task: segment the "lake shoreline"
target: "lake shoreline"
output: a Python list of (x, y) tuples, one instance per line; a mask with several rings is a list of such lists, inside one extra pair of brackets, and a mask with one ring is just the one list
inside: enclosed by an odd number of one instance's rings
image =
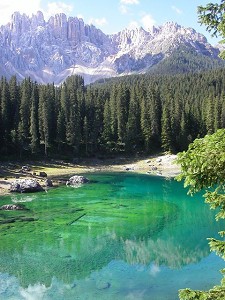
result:
[[(122, 157), (103, 159), (87, 158), (89, 159), (78, 160), (73, 163), (68, 163), (63, 161), (53, 160), (49, 162), (38, 162), (16, 163), (12, 162), (8, 163), (0, 163), (0, 195), (5, 195), (10, 193), (9, 191), (10, 183), (17, 178), (31, 178), (35, 177), (42, 184), (47, 179), (37, 175), (41, 172), (45, 172), (50, 179), (55, 183), (62, 177), (76, 175), (93, 172), (130, 172), (168, 177), (174, 177), (180, 173), (180, 166), (176, 164), (176, 155), (170, 154), (162, 154), (158, 155), (155, 155), (143, 157), (136, 157), (132, 158)], [(23, 165), (29, 166), (30, 171), (26, 172), (20, 172)]]

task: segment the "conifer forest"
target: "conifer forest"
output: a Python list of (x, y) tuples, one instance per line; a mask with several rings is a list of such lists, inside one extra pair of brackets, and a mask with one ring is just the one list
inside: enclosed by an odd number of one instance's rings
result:
[(0, 83), (0, 157), (38, 158), (43, 155), (47, 157), (82, 157), (98, 155), (114, 155), (123, 153), (128, 155), (138, 153), (149, 154), (158, 151), (169, 151), (174, 153), (187, 149), (188, 145), (198, 137), (213, 133), (220, 128), (225, 128), (225, 70), (219, 69), (201, 73), (157, 76), (148, 74), (122, 77), (100, 81), (85, 87), (82, 77), (76, 75), (68, 77), (64, 83), (59, 86), (53, 84), (41, 85), (27, 78), (20, 82), (14, 76), (8, 80), (2, 76)]

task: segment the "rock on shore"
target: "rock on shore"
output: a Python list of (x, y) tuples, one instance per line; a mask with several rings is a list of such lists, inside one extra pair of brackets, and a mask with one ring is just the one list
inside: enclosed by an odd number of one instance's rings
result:
[(43, 191), (44, 190), (41, 185), (40, 185), (36, 179), (18, 179), (20, 180), (16, 180), (12, 182), (11, 183), (10, 188), (10, 192), (18, 192), (22, 193), (33, 192)]

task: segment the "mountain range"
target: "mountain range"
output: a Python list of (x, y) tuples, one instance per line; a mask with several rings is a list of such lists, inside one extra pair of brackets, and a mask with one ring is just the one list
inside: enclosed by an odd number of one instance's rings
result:
[(218, 57), (220, 50), (208, 43), (205, 36), (197, 32), (192, 28), (185, 28), (173, 22), (168, 22), (163, 25), (147, 31), (142, 28), (125, 29), (115, 34), (107, 35), (92, 25), (85, 24), (82, 19), (75, 17), (68, 17), (62, 13), (51, 17), (46, 22), (44, 18), (43, 13), (39, 11), (30, 17), (17, 11), (13, 14), (10, 23), (0, 27), (0, 74), (8, 78), (15, 74), (19, 80), (29, 76), (39, 83), (51, 83), (60, 84), (70, 75), (77, 74), (83, 76), (86, 84), (102, 78), (150, 72), (163, 72), (167, 66), (167, 71), (171, 73), (169, 65), (171, 60), (178, 56), (177, 64), (172, 73), (180, 72), (182, 68), (186, 70), (191, 61), (201, 69), (221, 66), (223, 63)]

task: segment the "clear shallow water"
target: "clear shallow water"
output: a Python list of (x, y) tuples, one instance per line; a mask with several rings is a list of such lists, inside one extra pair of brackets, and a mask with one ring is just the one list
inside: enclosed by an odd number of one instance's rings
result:
[[(224, 226), (214, 220), (214, 214), (200, 197), (188, 197), (181, 183), (159, 177), (130, 174), (101, 174), (87, 174), (93, 182), (78, 188), (66, 187), (66, 186), (40, 193), (25, 195), (14, 195), (1, 197), (1, 205), (13, 202), (21, 202), (29, 209), (28, 211), (0, 212), (0, 299), (58, 300), (87, 299), (129, 299), (176, 300), (178, 288), (208, 289), (221, 281), (221, 275), (218, 270), (224, 267), (223, 261), (214, 254), (209, 252), (207, 237), (217, 237), (217, 232)], [(8, 224), (8, 220), (15, 221)]]

